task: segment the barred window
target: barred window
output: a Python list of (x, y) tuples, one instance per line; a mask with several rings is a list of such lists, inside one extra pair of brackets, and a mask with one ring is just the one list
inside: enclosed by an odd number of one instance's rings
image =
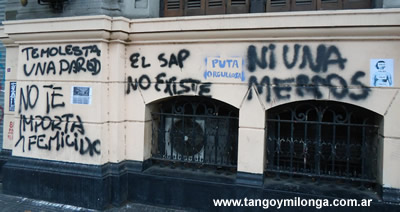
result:
[(152, 158), (155, 163), (189, 166), (198, 168), (203, 167), (208, 167), (231, 170), (236, 170), (237, 160), (238, 126), (238, 109), (219, 101), (204, 97), (177, 97), (158, 103), (159, 111), (152, 113)]
[(341, 180), (345, 182), (349, 182), (364, 186), (372, 186), (376, 183), (377, 175), (377, 164), (378, 136), (380, 116), (368, 110), (353, 105), (342, 103), (318, 101), (306, 101), (308, 102), (293, 103), (277, 107), (267, 111), (267, 154), (266, 175), (272, 177), (299, 177), (316, 179)]

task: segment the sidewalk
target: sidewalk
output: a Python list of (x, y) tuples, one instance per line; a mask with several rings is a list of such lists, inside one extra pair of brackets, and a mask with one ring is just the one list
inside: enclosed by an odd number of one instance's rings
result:
[[(95, 210), (84, 208), (74, 206), (48, 202), (40, 200), (36, 200), (22, 197), (3, 194), (2, 188), (2, 184), (0, 182), (0, 211), (3, 212), (56, 212), (60, 211), (65, 212), (74, 211), (94, 212), (98, 210)], [(174, 209), (155, 206), (147, 205), (136, 203), (129, 203), (120, 207), (116, 207), (104, 210), (106, 212), (128, 212), (133, 211), (156, 212), (183, 212), (187, 210)]]

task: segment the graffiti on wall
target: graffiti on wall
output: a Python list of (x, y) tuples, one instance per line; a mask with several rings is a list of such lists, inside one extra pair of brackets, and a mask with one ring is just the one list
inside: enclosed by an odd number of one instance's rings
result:
[[(239, 57), (205, 57), (205, 64), (206, 68), (203, 74), (205, 82), (198, 79), (184, 78), (170, 74), (165, 68), (178, 67), (182, 69), (185, 65), (185, 61), (190, 57), (190, 51), (185, 49), (170, 54), (162, 53), (157, 56), (159, 64), (152, 64), (142, 53), (136, 52), (130, 55), (130, 65), (133, 70), (154, 70), (155, 66), (160, 67), (160, 72), (154, 77), (144, 74), (136, 78), (127, 75), (126, 95), (138, 89), (145, 90), (153, 89), (158, 92), (162, 92), (171, 96), (176, 95), (182, 95), (194, 92), (199, 95), (211, 97), (212, 84), (209, 80), (222, 79), (239, 80), (247, 83), (249, 88), (254, 86), (259, 94), (266, 94), (266, 102), (281, 100), (289, 99), (294, 95), (301, 97), (310, 96), (317, 99), (327, 98), (322, 89), (328, 88), (331, 96), (337, 99), (349, 98), (355, 101), (366, 99), (370, 94), (371, 90), (363, 83), (366, 73), (361, 70), (346, 70), (347, 59), (336, 45), (319, 44), (315, 46), (296, 44), (289, 44), (277, 45), (272, 43), (258, 46), (250, 45), (247, 48), (245, 61)], [(282, 71), (287, 72), (290, 77), (278, 77)], [(251, 89), (247, 99), (252, 100), (254, 95)], [(340, 74), (341, 71), (346, 72), (352, 71), (344, 76)], [(353, 87), (362, 89), (349, 89)], [(297, 72), (290, 73), (293, 69)]]
[[(283, 54), (280, 58), (276, 53), (276, 47), (274, 44), (266, 45), (259, 49), (253, 45), (248, 46), (247, 57), (248, 62), (247, 66), (249, 73), (254, 73), (261, 70), (266, 75), (259, 77), (254, 75), (249, 77), (248, 84), (249, 88), (254, 86), (261, 95), (266, 89), (266, 102), (270, 102), (272, 92), (278, 100), (290, 99), (293, 90), (297, 96), (303, 97), (309, 95), (319, 99), (324, 97), (320, 86), (324, 86), (329, 88), (331, 94), (337, 99), (341, 99), (348, 97), (353, 100), (359, 100), (366, 99), (370, 93), (370, 89), (363, 84), (362, 80), (366, 75), (364, 71), (356, 70), (349, 80), (347, 80), (337, 73), (329, 73), (330, 69), (334, 68), (341, 71), (345, 71), (347, 60), (335, 45), (327, 45), (321, 44), (317, 46), (315, 50), (307, 45), (293, 44), (295, 45), (284, 45), (282, 50)], [(282, 78), (272, 77), (274, 72), (284, 70), (290, 71), (295, 68), (305, 72), (294, 77)], [(361, 91), (353, 92), (348, 88), (352, 86), (355, 87), (362, 87)], [(248, 100), (253, 99), (253, 95), (250, 89)], [(297, 85), (295, 86), (287, 86), (289, 85)]]
[[(59, 151), (69, 147), (81, 155), (100, 155), (100, 140), (91, 138), (86, 134), (85, 125), (80, 115), (72, 113), (67, 113), (60, 115), (52, 115), (52, 111), (59, 111), (66, 107), (64, 91), (70, 91), (53, 83), (40, 86), (35, 84), (29, 84), (25, 86), (21, 86), (19, 90), (19, 134), (14, 147), (22, 148), (22, 152), (37, 150)], [(21, 50), (21, 53), (26, 56), (26, 62), (23, 66), (23, 71), (26, 77), (31, 77), (53, 75), (73, 74), (91, 73), (89, 76), (100, 74), (101, 68), (101, 63), (99, 59), (101, 53), (97, 45), (81, 46), (66, 45), (64, 46), (41, 48), (28, 47)], [(45, 109), (45, 114), (34, 114), (37, 110), (38, 105), (44, 105)], [(10, 129), (14, 128), (13, 124), (10, 123)], [(11, 131), (8, 136), (12, 136)], [(44, 61), (43, 58), (49, 58)]]
[[(25, 76), (54, 75), (77, 74), (83, 72), (91, 73), (93, 75), (99, 74), (101, 70), (101, 63), (98, 57), (100, 57), (101, 53), (100, 49), (95, 45), (82, 46), (66, 45), (67, 46), (62, 46), (42, 48), (28, 47), (22, 49), (21, 51), (27, 62), (34, 60), (34, 63), (25, 63), (23, 66), (23, 71)], [(42, 61), (43, 58), (50, 59), (57, 58), (59, 59)]]
[[(156, 77), (152, 78), (145, 74), (144, 74), (137, 78), (133, 78), (132, 76), (127, 76), (127, 87), (126, 94), (130, 94), (131, 92), (135, 91), (139, 88), (144, 91), (151, 89), (153, 89), (157, 92), (162, 92), (167, 94), (171, 96), (176, 95), (182, 95), (190, 93), (194, 93), (200, 96), (207, 96), (211, 97), (210, 92), (211, 83), (207, 82), (203, 82), (197, 79), (189, 78), (180, 78), (176, 76), (172, 75), (168, 75), (165, 70), (175, 67), (183, 68), (185, 60), (190, 56), (190, 51), (185, 49), (181, 49), (178, 53), (172, 53), (168, 54), (164, 53), (160, 53), (157, 57), (159, 63), (158, 65), (160, 70), (162, 70)], [(141, 69), (145, 69), (151, 67), (154, 65), (146, 61), (146, 57), (137, 52), (134, 53), (129, 56), (130, 61), (130, 65), (133, 70)]]
[(13, 140), (14, 130), (14, 121), (10, 121), (9, 123), (8, 138), (9, 140)]

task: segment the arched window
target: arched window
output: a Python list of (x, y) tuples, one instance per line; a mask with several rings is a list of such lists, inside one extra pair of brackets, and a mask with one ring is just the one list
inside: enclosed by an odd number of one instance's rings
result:
[(342, 103), (323, 101), (306, 101), (308, 102), (292, 103), (277, 107), (267, 111), (267, 159), (266, 170), (267, 176), (284, 177), (301, 177), (319, 179), (328, 179), (341, 180), (349, 182), (359, 182), (363, 185), (372, 185), (376, 183), (377, 175), (377, 162), (378, 136), (380, 116), (373, 112), (353, 105)]
[(224, 168), (236, 170), (237, 160), (238, 126), (238, 109), (219, 101), (204, 97), (174, 97), (158, 104), (159, 111), (152, 113), (152, 160), (156, 163), (167, 163), (177, 165), (182, 165), (196, 167), (205, 167)]

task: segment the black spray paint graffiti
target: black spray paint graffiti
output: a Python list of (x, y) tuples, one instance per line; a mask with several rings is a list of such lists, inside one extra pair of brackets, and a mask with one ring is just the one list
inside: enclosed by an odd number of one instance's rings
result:
[[(26, 111), (30, 109), (31, 107), (31, 109), (35, 108), (39, 98), (39, 90), (38, 86), (34, 85), (27, 85), (25, 91), (24, 88), (20, 88), (20, 95), (19, 114), (21, 114), (23, 108)], [(49, 113), (51, 109), (54, 109), (58, 107), (65, 107), (65, 103), (64, 102), (54, 103), (57, 102), (56, 97), (63, 97), (63, 93), (55, 92), (63, 89), (60, 87), (54, 87), (56, 86), (49, 84), (51, 85), (45, 85), (42, 87), (46, 89), (46, 111), (47, 115)], [(49, 89), (53, 92), (50, 94), (48, 90)]]
[[(158, 92), (163, 92), (171, 96), (176, 95), (182, 95), (194, 92), (197, 95), (201, 96), (205, 96), (212, 97), (209, 95), (211, 87), (211, 83), (203, 83), (199, 80), (190, 78), (179, 79), (175, 76), (166, 77), (168, 76), (165, 72), (161, 72), (152, 80), (148, 75), (144, 74), (139, 77), (134, 79), (131, 75), (127, 77), (127, 85), (126, 94), (130, 94), (131, 92), (135, 91), (139, 88), (144, 91), (153, 88)], [(160, 63), (160, 68), (171, 68), (176, 66), (182, 69), (184, 66), (184, 61), (190, 56), (190, 52), (186, 49), (182, 49), (177, 53), (171, 53), (168, 58), (165, 53), (159, 54), (157, 58)], [(145, 69), (151, 67), (151, 63), (146, 62), (146, 57), (141, 55), (140, 53), (133, 53), (130, 57), (131, 67), (134, 69), (140, 68)]]
[[(190, 52), (185, 49), (181, 49), (177, 54), (171, 53), (168, 60), (168, 58), (166, 58), (166, 54), (164, 53), (159, 54), (158, 57), (157, 57), (160, 63), (160, 67), (167, 67), (171, 68), (175, 65), (182, 69), (184, 66), (184, 61), (190, 56)], [(141, 56), (140, 53), (135, 52), (137, 53), (133, 53), (130, 57), (131, 67), (135, 69), (140, 67), (145, 69), (151, 67), (151, 64), (146, 62), (146, 58), (145, 56)], [(139, 59), (141, 62), (141, 66), (138, 65)]]
[[(206, 95), (210, 93), (210, 89), (211, 83), (203, 83), (199, 80), (188, 78), (183, 79), (179, 80), (175, 77), (167, 77), (166, 73), (159, 73), (155, 78), (154, 89), (158, 92), (163, 92), (169, 94), (170, 96), (175, 95), (181, 95), (189, 93), (194, 92), (200, 96), (206, 96), (211, 97), (211, 95)], [(131, 90), (136, 91), (139, 86), (143, 90), (149, 90), (152, 86), (150, 77), (146, 75), (142, 75), (141, 77), (134, 79), (130, 76), (128, 76), (127, 83), (127, 89), (126, 94), (130, 94)]]
[[(319, 85), (329, 87), (332, 95), (337, 99), (342, 99), (347, 96), (354, 100), (359, 100), (367, 98), (371, 89), (365, 87), (363, 83), (360, 82), (360, 78), (364, 77), (365, 73), (361, 71), (357, 71), (351, 78), (351, 86), (359, 86), (363, 87), (361, 93), (356, 93), (350, 92), (347, 82), (343, 78), (336, 74), (329, 74), (326, 78), (316, 75), (310, 78), (309, 76), (301, 74), (294, 78), (278, 79), (280, 78), (271, 78), (265, 75), (259, 82), (256, 76), (251, 76), (249, 79), (249, 87), (256, 86), (258, 93), (262, 94), (265, 87), (267, 90), (266, 102), (271, 102), (271, 88), (274, 93), (277, 99), (290, 99), (290, 92), (295, 89), (296, 94), (301, 97), (304, 97), (306, 95), (311, 95), (319, 100), (324, 96), (320, 89)], [(248, 96), (248, 100), (252, 100), (253, 95), (250, 89), (250, 92)], [(298, 87), (287, 86), (290, 84), (296, 84)]]
[[(88, 137), (84, 137), (85, 131), (82, 121), (79, 115), (67, 114), (52, 117), (48, 116), (33, 115), (27, 116), (20, 114), (19, 133), (19, 138), (15, 145), (16, 148), (21, 143), (23, 152), (25, 152), (26, 145), (30, 152), (35, 145), (38, 149), (42, 149), (50, 151), (52, 150), (52, 145), (55, 145), (55, 149), (58, 151), (65, 147), (70, 147), (77, 151), (82, 155), (89, 153), (90, 157), (95, 154), (100, 155), (100, 140), (91, 141)], [(45, 134), (46, 131), (54, 132), (52, 136)], [(30, 136), (25, 137), (24, 133), (33, 134)], [(38, 135), (39, 131), (44, 133)]]
[(96, 46), (98, 45), (81, 46), (66, 45), (65, 47), (57, 46), (59, 47), (51, 47), (40, 49), (41, 48), (28, 47), (21, 50), (22, 53), (26, 55), (26, 61), (35, 60), (43, 58), (50, 58), (58, 56), (71, 56), (75, 59), (66, 59), (66, 57), (63, 57), (63, 59), (58, 59), (58, 61), (39, 61), (32, 63), (24, 64), (23, 67), (24, 74), (28, 77), (32, 75), (36, 76), (39, 75), (51, 75), (76, 74), (82, 72), (88, 72), (94, 75), (100, 74), (101, 68), (101, 61), (97, 58), (101, 56), (101, 50)]
[[(342, 71), (345, 67), (345, 63), (347, 62), (347, 59), (343, 58), (339, 50), (336, 46), (330, 46), (328, 47), (322, 44), (317, 47), (317, 55), (315, 59), (314, 58), (310, 47), (306, 45), (302, 47), (301, 62), (299, 65), (299, 69), (310, 68), (314, 73), (327, 72), (329, 67), (337, 64)], [(256, 47), (252, 45), (248, 47), (248, 52), (247, 56), (248, 62), (248, 70), (253, 73), (256, 70), (257, 66), (262, 69), (267, 69), (274, 70), (277, 64), (275, 52), (276, 47), (273, 43), (268, 46), (263, 46), (261, 50), (261, 57), (258, 56)], [(299, 52), (301, 48), (300, 44), (294, 44), (294, 51), (292, 59), (289, 62), (288, 55), (290, 49), (288, 45), (284, 45), (283, 50), (283, 60), (285, 65), (288, 70), (294, 68), (299, 60)], [(270, 52), (268, 57), (268, 50), (271, 51)]]
[[(25, 115), (21, 113), (35, 108), (39, 100), (41, 89), (36, 85), (27, 85), (25, 89), (23, 88), (20, 89), (20, 97), (19, 112), (20, 116), (19, 131), (19, 138), (15, 145), (15, 147), (22, 145), (22, 152), (25, 152), (26, 146), (29, 152), (35, 147), (46, 150), (51, 151), (53, 146), (55, 146), (53, 149), (57, 151), (66, 147), (70, 147), (77, 151), (82, 155), (88, 154), (91, 156), (95, 155), (100, 155), (100, 139), (93, 140), (86, 136), (85, 135), (85, 129), (81, 117), (70, 113), (58, 116), (40, 115)], [(59, 98), (63, 97), (62, 91), (62, 87), (55, 86), (50, 84), (42, 86), (46, 91), (46, 112), (47, 114), (52, 110), (65, 107), (65, 102), (61, 101)]]
[[(271, 102), (272, 91), (277, 99), (288, 99), (291, 97), (290, 92), (295, 89), (295, 93), (299, 96), (311, 95), (317, 99), (324, 98), (319, 86), (325, 86), (329, 87), (331, 94), (338, 99), (342, 99), (347, 96), (353, 100), (359, 100), (366, 99), (370, 93), (370, 89), (365, 86), (360, 80), (367, 75), (362, 71), (355, 72), (351, 78), (350, 83), (339, 75), (334, 73), (323, 76), (319, 73), (327, 73), (330, 67), (338, 66), (339, 70), (344, 70), (347, 59), (342, 57), (342, 55), (336, 46), (327, 46), (322, 44), (317, 47), (316, 52), (316, 57), (314, 57), (310, 47), (306, 45), (302, 46), (296, 43), (293, 48), (293, 55), (289, 60), (290, 49), (288, 45), (283, 45), (283, 54), (282, 59), (285, 66), (288, 70), (292, 69), (298, 65), (299, 69), (309, 68), (315, 74), (311, 76), (300, 74), (296, 77), (286, 78), (282, 79), (278, 78), (272, 78), (267, 75), (263, 76), (260, 80), (255, 76), (250, 77), (248, 83), (249, 89), (254, 85), (259, 93), (262, 94), (265, 88), (267, 89), (266, 102)], [(253, 72), (258, 68), (265, 70), (275, 70), (278, 64), (275, 51), (276, 47), (274, 44), (261, 47), (261, 56), (258, 55), (256, 47), (252, 45), (248, 47), (248, 71)], [(360, 93), (356, 93), (350, 92), (349, 85), (363, 88)], [(250, 89), (248, 100), (252, 99), (253, 95)], [(293, 88), (291, 85), (297, 85)]]

